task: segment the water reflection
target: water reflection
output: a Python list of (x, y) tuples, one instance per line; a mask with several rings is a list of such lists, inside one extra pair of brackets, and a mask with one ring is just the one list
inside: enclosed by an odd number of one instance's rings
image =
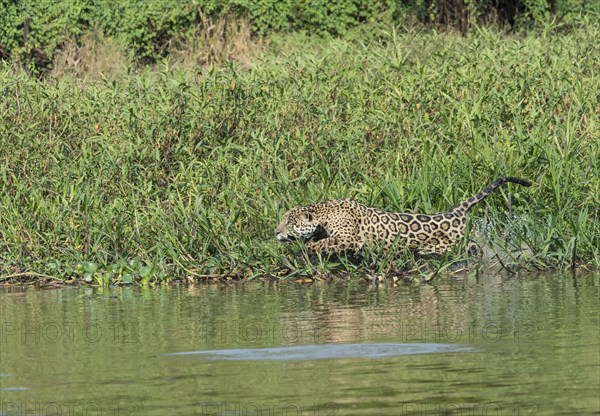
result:
[[(188, 415), (251, 410), (271, 404), (283, 411), (291, 402), (305, 414), (323, 414), (334, 405), (339, 414), (421, 414), (423, 408), (458, 415), (456, 409), (470, 409), (471, 414), (523, 414), (527, 408), (539, 414), (595, 414), (600, 406), (597, 392), (600, 342), (598, 308), (599, 274), (577, 276), (549, 275), (440, 280), (431, 286), (407, 285), (374, 289), (361, 283), (314, 284), (310, 286), (253, 284), (161, 287), (157, 288), (90, 288), (51, 290), (0, 289), (0, 381), (2, 413), (39, 409), (31, 414), (43, 414), (47, 406), (61, 406), (65, 415), (71, 409), (89, 409), (88, 414), (113, 414), (116, 410), (134, 409), (137, 415)], [(195, 353), (163, 356), (171, 352)]]

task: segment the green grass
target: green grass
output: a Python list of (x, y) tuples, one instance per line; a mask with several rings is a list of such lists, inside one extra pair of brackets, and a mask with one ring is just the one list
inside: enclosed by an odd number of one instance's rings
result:
[[(424, 32), (391, 33), (378, 43), (363, 44), (359, 41), (306, 39), (275, 45), (248, 67), (230, 65), (194, 71), (172, 70), (166, 64), (144, 72), (98, 82), (66, 78), (37, 81), (6, 68), (0, 74), (0, 265), (2, 275), (42, 275), (99, 282), (154, 282), (187, 277), (218, 276), (253, 278), (277, 273), (287, 261), (293, 275), (320, 272), (326, 266), (303, 266), (295, 260), (291, 249), (276, 243), (273, 231), (282, 212), (291, 206), (347, 196), (368, 204), (392, 210), (431, 212), (443, 210), (476, 192), (500, 176), (511, 175), (535, 181), (534, 187), (505, 186), (472, 212), (473, 224), (493, 224), (486, 237), (504, 252), (518, 252), (513, 260), (530, 269), (564, 268), (576, 265), (600, 266), (600, 76), (600, 24), (583, 21), (566, 33), (550, 30), (509, 38), (487, 29), (474, 30), (468, 37)], [(508, 194), (512, 195), (513, 220), (507, 220)]]

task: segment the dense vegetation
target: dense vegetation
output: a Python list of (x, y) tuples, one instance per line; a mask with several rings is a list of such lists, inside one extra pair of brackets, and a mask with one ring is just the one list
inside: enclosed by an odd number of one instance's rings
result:
[(144, 0), (0, 0), (0, 59), (18, 60), (27, 65), (34, 65), (41, 73), (50, 68), (54, 55), (70, 41), (81, 42), (83, 36), (92, 29), (114, 38), (141, 63), (153, 62), (169, 54), (175, 44), (199, 31), (207, 31), (218, 21), (228, 17), (249, 22), (254, 35), (265, 35), (277, 32), (303, 31), (307, 33), (338, 36), (358, 27), (371, 36), (380, 36), (381, 29), (411, 21), (457, 28), (464, 34), (477, 23), (493, 23), (513, 27), (529, 27), (553, 20), (565, 22), (584, 12), (600, 12), (600, 2), (581, 0), (487, 0), (474, 2), (461, 0), (436, 1), (432, 0), (174, 0), (148, 1)]
[[(67, 77), (39, 81), (6, 65), (0, 73), (0, 271), (2, 276), (45, 275), (63, 278), (82, 277), (89, 281), (157, 281), (190, 276), (241, 276), (249, 278), (276, 273), (315, 273), (272, 238), (278, 217), (287, 207), (337, 197), (353, 197), (362, 202), (393, 210), (432, 212), (445, 209), (504, 174), (535, 180), (533, 188), (505, 187), (473, 212), (473, 226), (484, 243), (509, 255), (507, 262), (533, 269), (600, 264), (600, 123), (599, 90), (600, 25), (597, 20), (583, 18), (570, 24), (566, 34), (552, 26), (521, 36), (504, 36), (480, 26), (467, 37), (426, 31), (391, 31), (377, 41), (313, 38), (297, 34), (275, 41), (249, 66), (231, 64), (192, 70), (174, 69), (165, 64), (96, 82)], [(507, 213), (509, 194), (512, 200), (512, 218)]]

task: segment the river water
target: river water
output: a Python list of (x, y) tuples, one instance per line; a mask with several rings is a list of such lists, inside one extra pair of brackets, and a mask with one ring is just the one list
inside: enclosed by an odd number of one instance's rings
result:
[(10, 287), (0, 288), (0, 415), (483, 415), (600, 415), (599, 274), (543, 274), (511, 277), (487, 276), (476, 279), (448, 277), (427, 285), (385, 285), (375, 288), (361, 282), (339, 282), (308, 285), (253, 283), (200, 286), (38, 289)]

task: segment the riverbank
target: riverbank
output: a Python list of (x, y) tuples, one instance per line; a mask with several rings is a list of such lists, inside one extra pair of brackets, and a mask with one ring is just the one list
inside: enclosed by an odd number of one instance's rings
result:
[[(295, 36), (272, 44), (246, 65), (233, 64), (204, 68), (185, 68), (167, 64), (97, 80), (61, 76), (38, 81), (7, 67), (1, 70), (0, 177), (0, 276), (42, 276), (99, 284), (145, 284), (202, 279), (206, 276), (251, 280), (267, 276), (279, 278), (326, 275), (331, 266), (302, 264), (293, 253), (298, 247), (278, 245), (272, 234), (280, 216), (288, 207), (348, 196), (367, 204), (394, 211), (437, 213), (474, 194), (500, 176), (512, 175), (536, 182), (530, 189), (507, 185), (472, 211), (473, 238), (510, 256), (509, 263), (534, 271), (600, 265), (600, 167), (599, 77), (600, 25), (584, 21), (565, 32), (551, 31), (513, 37), (482, 28), (465, 37), (449, 33), (415, 32), (391, 33), (376, 42)], [(350, 273), (384, 273), (409, 263), (409, 257), (391, 262), (371, 253), (363, 266), (346, 265)], [(442, 272), (455, 257), (431, 265)]]

